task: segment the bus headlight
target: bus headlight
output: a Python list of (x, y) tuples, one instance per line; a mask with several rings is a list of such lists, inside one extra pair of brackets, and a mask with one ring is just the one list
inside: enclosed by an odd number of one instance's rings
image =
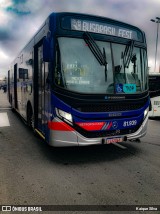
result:
[(71, 114), (64, 111), (56, 108), (56, 113), (58, 117), (62, 119), (71, 124), (72, 124), (73, 121), (72, 116)]
[(145, 119), (148, 113), (149, 109), (149, 107), (147, 107), (144, 112), (144, 119)]

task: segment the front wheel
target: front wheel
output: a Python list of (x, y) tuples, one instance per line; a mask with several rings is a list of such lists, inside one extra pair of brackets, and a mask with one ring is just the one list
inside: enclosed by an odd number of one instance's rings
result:
[(32, 107), (29, 105), (28, 104), (27, 111), (27, 125), (31, 128), (33, 129), (34, 125), (33, 112)]

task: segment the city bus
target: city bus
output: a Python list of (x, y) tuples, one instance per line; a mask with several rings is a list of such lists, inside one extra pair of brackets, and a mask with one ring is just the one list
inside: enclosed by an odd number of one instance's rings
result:
[(108, 18), (89, 14), (84, 14), (65, 12), (60, 12), (56, 13), (51, 13), (38, 31), (17, 56), (8, 69), (8, 96), (12, 109), (19, 113), (26, 123), (50, 145), (55, 147), (76, 146), (86, 146), (98, 144), (105, 144), (118, 143), (143, 137), (146, 133), (147, 129), (149, 104), (148, 77), (147, 49), (145, 33), (135, 26)]
[(149, 110), (149, 117), (152, 118), (156, 118), (160, 117), (160, 73), (156, 73), (156, 72), (154, 73), (149, 73), (149, 91), (151, 103), (152, 108), (150, 112)]

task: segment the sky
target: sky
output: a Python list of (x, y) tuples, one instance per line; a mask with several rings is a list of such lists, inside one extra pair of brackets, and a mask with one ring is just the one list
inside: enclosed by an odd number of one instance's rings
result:
[[(75, 12), (92, 14), (111, 18), (131, 24), (137, 26), (145, 32), (148, 46), (148, 63), (150, 68), (150, 72), (154, 72), (155, 58), (156, 43), (157, 29), (157, 23), (149, 21), (160, 16), (160, 0), (0, 0), (0, 78), (4, 78), (7, 74), (8, 69), (10, 64), (39, 28), (50, 13), (55, 12)], [(157, 61), (156, 72), (159, 72), (160, 68), (160, 23), (159, 25), (159, 34), (157, 54)]]

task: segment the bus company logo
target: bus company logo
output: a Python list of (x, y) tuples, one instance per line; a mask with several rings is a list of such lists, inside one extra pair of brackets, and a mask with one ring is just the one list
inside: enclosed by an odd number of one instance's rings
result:
[(108, 116), (111, 117), (117, 117), (122, 116), (122, 113), (118, 112), (119, 113), (109, 113)]
[(105, 96), (104, 99), (107, 100), (123, 100), (127, 98), (124, 96)]
[(118, 123), (115, 121), (113, 121), (112, 125), (113, 129), (117, 129), (118, 127)]
[(108, 122), (104, 123), (104, 124), (101, 130), (110, 130), (111, 128), (116, 129), (118, 128), (118, 123), (115, 121), (111, 122)]
[(110, 130), (110, 129), (112, 126), (112, 122), (108, 122), (104, 123), (104, 124), (101, 130)]

